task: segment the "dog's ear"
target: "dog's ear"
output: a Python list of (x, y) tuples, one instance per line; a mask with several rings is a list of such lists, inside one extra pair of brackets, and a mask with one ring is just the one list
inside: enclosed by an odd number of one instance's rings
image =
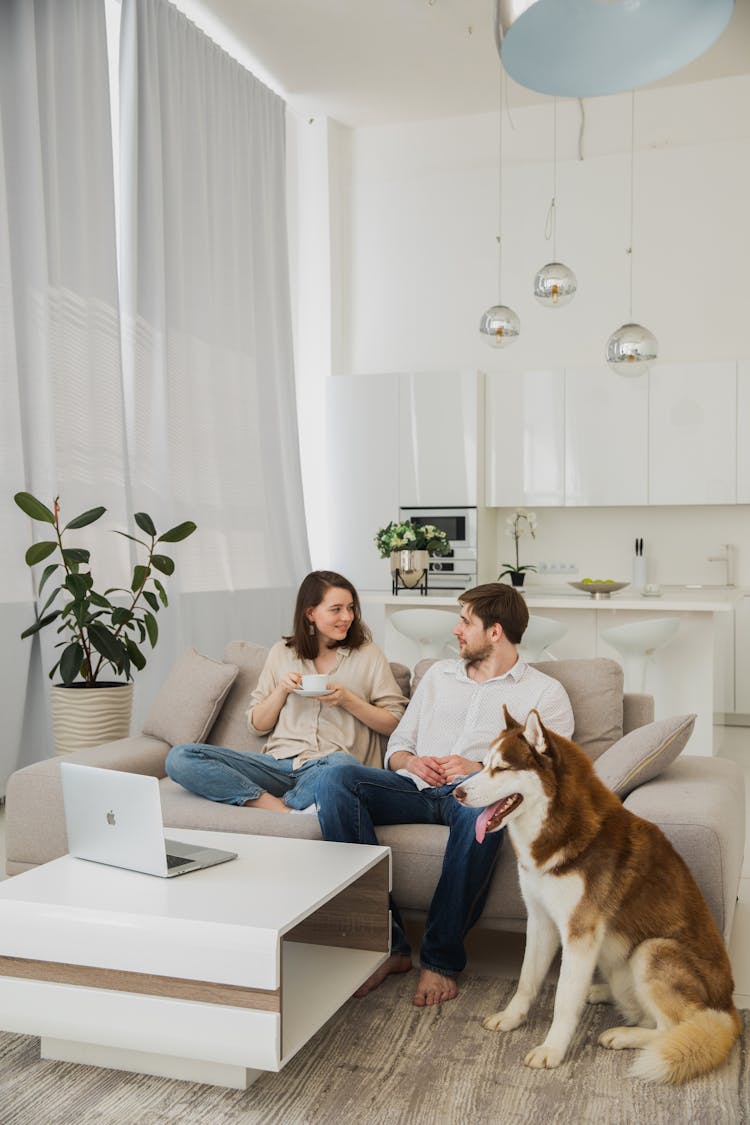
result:
[(506, 704), (503, 705), (505, 724), (505, 730), (507, 731), (515, 729), (521, 729), (522, 724), (517, 721), (510, 713)]
[(545, 754), (548, 749), (548, 744), (545, 732), (538, 713), (536, 710), (532, 710), (528, 715), (525, 727), (523, 733), (525, 739), (531, 748), (539, 754)]

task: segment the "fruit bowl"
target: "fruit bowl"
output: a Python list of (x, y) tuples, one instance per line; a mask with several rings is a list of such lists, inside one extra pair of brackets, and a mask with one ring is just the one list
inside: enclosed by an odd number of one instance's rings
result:
[(589, 581), (581, 581), (569, 582), (569, 585), (580, 591), (587, 593), (593, 598), (598, 599), (604, 599), (609, 598), (611, 594), (629, 586), (629, 582), (619, 582), (611, 580), (591, 580)]

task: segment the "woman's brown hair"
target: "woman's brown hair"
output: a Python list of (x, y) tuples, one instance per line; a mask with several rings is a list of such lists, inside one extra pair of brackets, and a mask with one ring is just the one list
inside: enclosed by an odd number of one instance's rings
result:
[(360, 601), (356, 589), (349, 580), (336, 572), (320, 570), (312, 572), (306, 576), (299, 587), (294, 614), (292, 635), (284, 638), (287, 647), (294, 648), (300, 658), (312, 660), (318, 655), (318, 640), (316, 632), (310, 633), (310, 622), (306, 615), (306, 611), (319, 605), (323, 600), (328, 590), (332, 588), (340, 588), (346, 590), (351, 596), (353, 605), (354, 617), (346, 636), (338, 645), (356, 649), (371, 640), (371, 635), (367, 626), (362, 622)]

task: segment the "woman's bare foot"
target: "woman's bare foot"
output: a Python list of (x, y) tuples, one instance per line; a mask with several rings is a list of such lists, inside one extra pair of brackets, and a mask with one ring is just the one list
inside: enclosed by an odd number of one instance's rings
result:
[(244, 803), (244, 807), (251, 807), (270, 811), (290, 813), (291, 809), (286, 805), (282, 799), (271, 794), (267, 793), (262, 793), (257, 799), (249, 800)]
[(363, 984), (353, 995), (358, 998), (362, 998), (375, 989), (392, 973), (403, 973), (411, 970), (412, 966), (411, 956), (407, 955), (392, 954)]
[(416, 992), (412, 1002), (415, 1006), (433, 1006), (442, 1002), (453, 999), (457, 996), (458, 991), (455, 979), (427, 969), (422, 969)]

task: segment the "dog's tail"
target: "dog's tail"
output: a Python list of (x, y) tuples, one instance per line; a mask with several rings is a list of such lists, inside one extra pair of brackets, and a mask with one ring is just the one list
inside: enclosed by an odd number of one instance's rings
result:
[(726, 1060), (741, 1031), (741, 1020), (734, 1008), (729, 1011), (702, 1009), (658, 1036), (640, 1052), (630, 1072), (632, 1076), (643, 1080), (671, 1084), (680, 1084), (717, 1068)]

